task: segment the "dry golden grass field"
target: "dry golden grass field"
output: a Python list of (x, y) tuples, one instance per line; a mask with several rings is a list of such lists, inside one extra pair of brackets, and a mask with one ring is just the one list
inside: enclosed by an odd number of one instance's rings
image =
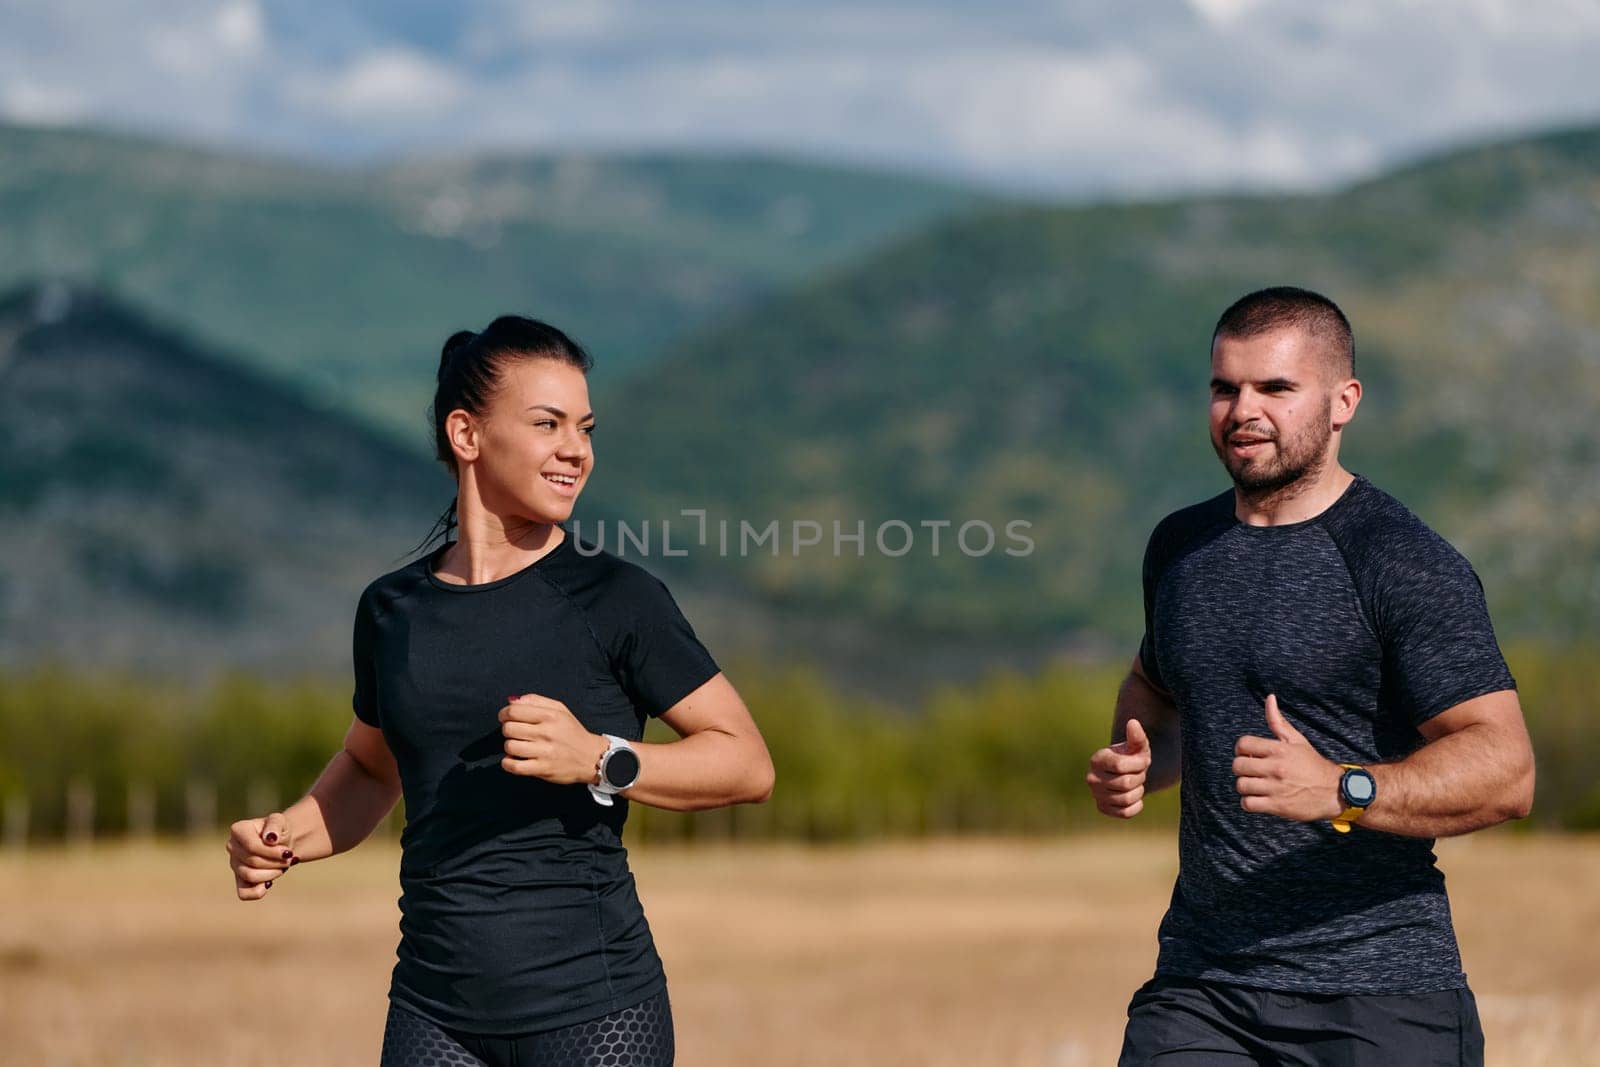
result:
[[(881, 1065), (1066, 1067), (1114, 1063), (1127, 998), (1153, 967), (1156, 930), (1176, 865), (1171, 834), (1112, 833), (1044, 841), (950, 841), (823, 848), (765, 845), (636, 848), (633, 864), (669, 975), (683, 1067)], [(347, 855), (294, 869), (259, 903), (236, 900), (219, 833), (214, 842), (82, 845), (0, 854), (0, 1062), (32, 1065), (376, 1064), (396, 935), (397, 849), (376, 839)], [(1518, 1066), (1600, 1064), (1600, 838), (1490, 834), (1440, 843), (1466, 963), (1483, 1015), (1491, 1063)]]

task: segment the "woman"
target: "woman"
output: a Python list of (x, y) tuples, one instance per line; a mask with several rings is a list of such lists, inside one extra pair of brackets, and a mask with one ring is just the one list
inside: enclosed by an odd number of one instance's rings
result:
[[(507, 315), (479, 334), (457, 333), (444, 344), (432, 414), (437, 456), (455, 475), (459, 493), (439, 523), (459, 537), (370, 584), (360, 597), (354, 625), (354, 716), (343, 746), (306, 796), (281, 813), (234, 823), (228, 846), (240, 900), (260, 900), (288, 867), (343, 852), (366, 838), (403, 794), (408, 818), (401, 839), (401, 931), (381, 1058), (383, 1067), (430, 1064), (669, 1065), (674, 1037), (664, 978), (620, 839), (629, 800), (680, 811), (765, 800), (773, 786), (772, 762), (751, 716), (659, 581), (632, 563), (575, 543), (563, 526), (593, 467), (586, 353), (558, 329)], [(681, 736), (669, 744), (638, 744), (647, 716), (658, 715)]]

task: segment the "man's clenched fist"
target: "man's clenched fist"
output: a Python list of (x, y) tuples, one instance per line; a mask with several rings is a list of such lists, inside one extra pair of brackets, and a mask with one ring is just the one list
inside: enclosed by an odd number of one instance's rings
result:
[(1149, 741), (1141, 724), (1136, 719), (1130, 719), (1126, 726), (1125, 740), (1096, 751), (1091, 758), (1086, 781), (1094, 797), (1098, 810), (1105, 815), (1120, 818), (1131, 818), (1142, 810), (1146, 779), (1151, 760)]

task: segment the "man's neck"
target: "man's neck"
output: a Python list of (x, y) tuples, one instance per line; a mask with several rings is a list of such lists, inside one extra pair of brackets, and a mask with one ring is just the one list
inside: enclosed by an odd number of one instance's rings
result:
[(1288, 486), (1262, 493), (1250, 493), (1235, 487), (1235, 513), (1240, 522), (1254, 526), (1274, 526), (1304, 521), (1319, 515), (1336, 501), (1354, 480), (1354, 476), (1334, 461), (1315, 474), (1310, 473)]

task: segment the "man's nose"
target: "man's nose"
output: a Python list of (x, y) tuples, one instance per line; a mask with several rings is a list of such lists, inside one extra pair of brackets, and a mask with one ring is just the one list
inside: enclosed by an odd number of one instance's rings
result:
[(1231, 412), (1234, 422), (1240, 425), (1245, 425), (1259, 418), (1262, 414), (1261, 395), (1257, 392), (1248, 388), (1242, 388), (1235, 396)]

